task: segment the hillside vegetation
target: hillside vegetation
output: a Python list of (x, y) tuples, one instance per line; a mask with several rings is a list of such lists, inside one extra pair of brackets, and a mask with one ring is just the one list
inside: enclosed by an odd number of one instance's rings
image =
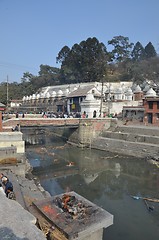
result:
[(78, 44), (74, 44), (71, 48), (64, 46), (59, 52), (55, 61), (60, 64), (60, 68), (41, 64), (38, 76), (34, 76), (31, 72), (24, 72), (20, 83), (15, 82), (11, 83), (2, 82), (0, 85), (0, 101), (6, 105), (7, 99), (10, 101), (13, 99), (22, 99), (22, 97), (31, 95), (41, 88), (47, 86), (85, 82), (92, 82), (97, 81), (102, 82), (132, 81), (137, 84), (141, 84), (146, 81), (150, 81), (157, 85), (159, 82), (159, 58), (155, 49), (150, 41), (145, 47), (138, 41), (136, 44), (130, 42), (128, 37), (120, 36), (115, 36), (113, 39), (108, 41), (108, 46), (113, 50), (108, 51), (104, 43), (100, 42), (95, 37), (84, 40)]

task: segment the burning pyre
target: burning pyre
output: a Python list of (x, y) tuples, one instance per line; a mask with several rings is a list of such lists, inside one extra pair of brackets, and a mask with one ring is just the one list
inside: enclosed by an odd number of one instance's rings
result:
[(90, 209), (93, 207), (85, 203), (80, 200), (78, 200), (75, 196), (67, 194), (63, 194), (62, 197), (56, 197), (54, 200), (54, 202), (63, 212), (68, 213), (70, 218), (75, 219), (82, 219), (91, 214), (92, 210)]

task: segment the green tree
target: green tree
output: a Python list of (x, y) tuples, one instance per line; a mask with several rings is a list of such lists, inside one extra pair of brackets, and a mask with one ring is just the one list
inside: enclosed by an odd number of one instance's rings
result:
[(106, 73), (106, 70), (108, 58), (108, 53), (104, 44), (99, 42), (96, 38), (89, 38), (85, 41), (83, 41), (79, 44), (74, 44), (72, 48), (70, 50), (66, 47), (62, 49), (59, 53), (57, 58), (57, 62), (61, 62), (62, 63), (61, 68), (61, 75), (62, 80), (66, 83), (77, 82), (100, 81)]
[(112, 57), (112, 61), (113, 60), (116, 62), (120, 62), (124, 61), (129, 58), (130, 58), (131, 50), (134, 44), (129, 42), (129, 38), (128, 37), (120, 36), (122, 35), (113, 37), (113, 39), (108, 41), (108, 45), (112, 45), (114, 47), (111, 53)]
[(36, 87), (36, 89), (42, 87), (46, 86), (46, 85), (48, 86), (60, 84), (60, 69), (55, 67), (52, 67), (48, 65), (40, 65), (39, 77), (38, 75), (37, 77), (32, 79), (33, 83)]
[(131, 54), (133, 62), (134, 61), (139, 61), (144, 59), (145, 57), (145, 50), (141, 43), (138, 41), (134, 46), (134, 47)]
[(32, 74), (28, 72), (24, 72), (26, 73), (23, 73), (23, 77), (21, 79), (21, 86), (23, 86), (22, 89), (23, 96), (27, 96), (28, 94), (28, 96), (34, 93), (36, 88), (35, 87), (33, 83), (32, 83), (34, 78), (36, 77)]
[(70, 52), (70, 48), (68, 46), (64, 46), (60, 51), (58, 54), (58, 56), (56, 58), (56, 62), (59, 63), (63, 63), (66, 59)]
[(150, 58), (158, 56), (157, 55), (156, 51), (154, 47), (150, 41), (145, 47), (145, 54), (146, 58)]

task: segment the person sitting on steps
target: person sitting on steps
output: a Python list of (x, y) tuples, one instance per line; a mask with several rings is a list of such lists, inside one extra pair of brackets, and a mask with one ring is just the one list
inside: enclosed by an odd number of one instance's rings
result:
[(2, 179), (1, 179), (4, 190), (5, 193), (7, 198), (14, 200), (16, 199), (15, 194), (13, 190), (13, 185), (6, 176), (3, 176)]

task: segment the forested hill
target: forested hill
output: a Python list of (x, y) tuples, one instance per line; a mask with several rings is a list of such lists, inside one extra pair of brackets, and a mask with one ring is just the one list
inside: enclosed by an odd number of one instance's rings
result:
[[(40, 88), (46, 86), (84, 82), (89, 82), (102, 81), (106, 82), (113, 81), (132, 81), (138, 84), (142, 83), (146, 80), (151, 80), (158, 85), (159, 81), (159, 58), (155, 49), (151, 42), (148, 42), (146, 46), (142, 46), (140, 42), (135, 43), (130, 42), (128, 37), (120, 36), (116, 36), (107, 42), (107, 47), (96, 38), (89, 38), (73, 45), (71, 49), (65, 45), (58, 53), (56, 60), (59, 64), (61, 68), (41, 64), (38, 76), (35, 76), (31, 73), (27, 72), (23, 74), (20, 84), (16, 82), (12, 83), (1, 82), (0, 87), (0, 102), (6, 104), (7, 98), (7, 86), (8, 88), (8, 100), (17, 99), (22, 99), (23, 96), (31, 95), (36, 92)], [(108, 52), (107, 48), (112, 49)]]

